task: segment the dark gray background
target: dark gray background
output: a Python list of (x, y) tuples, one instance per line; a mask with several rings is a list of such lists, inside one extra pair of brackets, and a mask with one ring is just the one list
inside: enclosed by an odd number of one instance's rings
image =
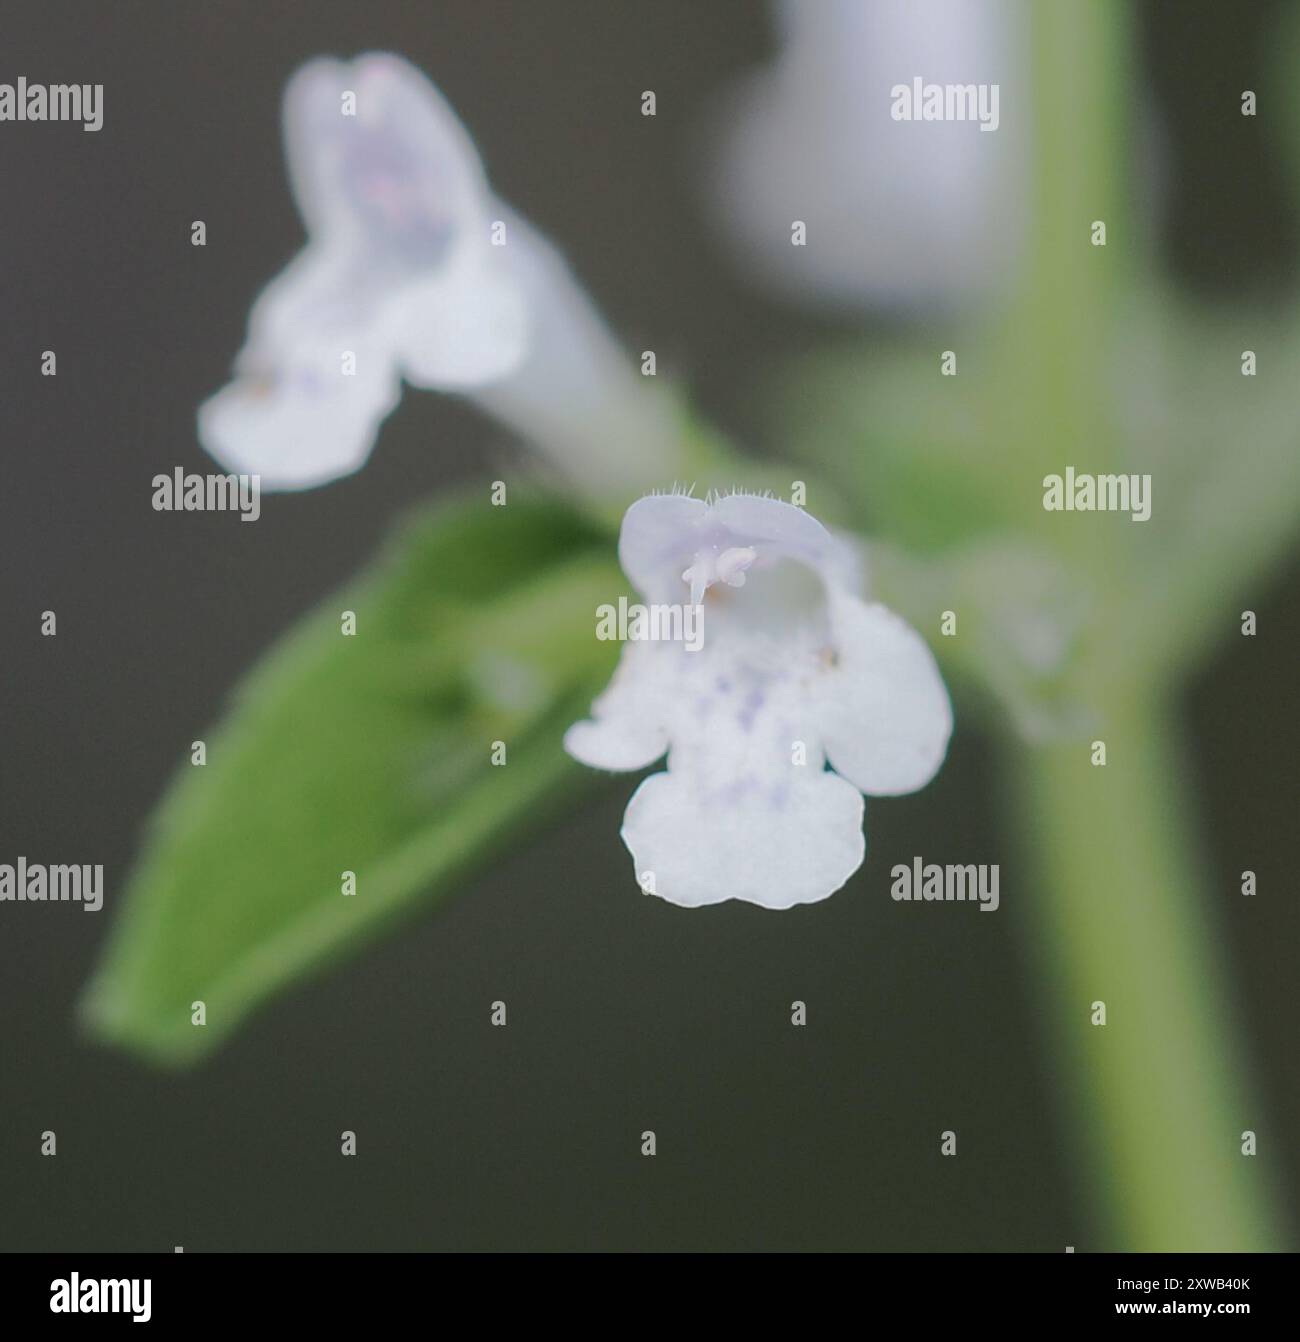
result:
[[(868, 866), (828, 904), (779, 916), (737, 904), (691, 913), (636, 895), (617, 827), (631, 782), (616, 782), (393, 940), (273, 1004), (210, 1063), (187, 1075), (160, 1074), (76, 1038), (70, 1013), (113, 912), (9, 904), (0, 911), (0, 1245), (8, 1249), (681, 1248), (1048, 1249), (1096, 1247), (1053, 1113), (1056, 1080), (1026, 971), (1021, 908), (1033, 897), (995, 820), (1000, 760), (960, 707), (951, 761), (925, 794), (870, 806)], [(0, 124), (0, 860), (102, 861), (115, 891), (167, 777), (240, 674), (292, 618), (356, 569), (409, 499), (485, 472), (503, 437), (455, 399), (408, 393), (363, 474), (324, 490), (267, 500), (259, 523), (150, 510), (154, 472), (209, 467), (194, 438), (194, 407), (224, 380), (252, 298), (302, 240), (281, 163), (277, 116), (284, 80), (309, 55), (389, 47), (430, 72), (476, 136), (499, 192), (558, 239), (631, 347), (656, 347), (726, 427), (764, 442), (748, 391), (762, 362), (803, 348), (828, 330), (742, 291), (704, 225), (692, 176), (701, 114), (711, 94), (772, 51), (766, 8), (754, 3), (6, 3), (0, 30), (0, 78), (104, 83), (105, 128)], [(1252, 1124), (1294, 1207), (1297, 1171), (1281, 1136), (1300, 1127), (1295, 1055), (1295, 684), (1298, 557), (1257, 597), (1262, 636), (1229, 644), (1188, 695), (1207, 839), (1265, 1110)], [(1203, 112), (1208, 93), (1261, 86), (1265, 6), (1170, 2), (1138, 9), (1149, 76), (1168, 113), (1174, 159), (1167, 262), (1188, 284), (1225, 299), (1293, 276), (1295, 220), (1259, 140)], [(926, 849), (938, 816), (951, 849), (1002, 865), (1002, 911), (894, 905), (886, 898), (888, 865)], [(1257, 868), (1262, 897), (1241, 902), (1235, 873)], [(937, 1158), (938, 1131), (961, 1129), (961, 1157)], [(488, 1026), (488, 1002), (509, 1000), (509, 1029)], [(338, 1157), (340, 1129), (358, 1130), (359, 1159)], [(37, 1154), (43, 1128), (58, 1130), (58, 1159)], [(789, 1027), (793, 997), (809, 1002), (808, 1028)], [(42, 349), (58, 351), (57, 379), (37, 375)], [(657, 1159), (637, 1154), (644, 1127), (659, 1133)], [(656, 121), (638, 115), (643, 87), (659, 95)], [(37, 635), (44, 608), (58, 611), (57, 639)], [(188, 243), (194, 218), (208, 222), (206, 250)]]

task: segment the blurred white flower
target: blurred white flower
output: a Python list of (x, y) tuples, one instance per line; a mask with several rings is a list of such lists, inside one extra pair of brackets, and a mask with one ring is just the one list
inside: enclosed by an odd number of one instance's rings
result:
[(737, 493), (708, 501), (677, 494), (644, 497), (624, 517), (618, 553), (627, 577), (649, 603), (704, 601), (704, 647), (693, 653), (677, 642), (628, 642), (611, 684), (593, 705), (592, 717), (571, 727), (564, 741), (569, 754), (593, 768), (639, 770), (668, 752), (668, 769), (644, 780), (628, 804), (622, 832), (643, 889), (682, 906), (698, 906), (735, 897), (776, 909), (819, 900), (839, 889), (864, 860), (862, 793), (888, 795), (914, 791), (934, 776), (945, 754), (952, 725), (949, 698), (926, 643), (895, 614), (856, 595), (857, 558), (852, 549), (802, 510), (772, 498)]
[(283, 135), (292, 187), (310, 238), (305, 250), (257, 299), (232, 383), (200, 407), (199, 434), (206, 449), (231, 470), (259, 473), (268, 488), (305, 488), (357, 470), (370, 454), (380, 424), (399, 402), (402, 379), (421, 388), (483, 395), (488, 408), (550, 453), (577, 480), (613, 487), (671, 462), (672, 425), (661, 403), (644, 389), (558, 254), (492, 196), (473, 143), (448, 103), (420, 72), (396, 56), (370, 53), (350, 63), (321, 58), (299, 69), (285, 92)]
[[(746, 266), (781, 295), (831, 308), (910, 307), (951, 303), (996, 286), (1020, 249), (1027, 203), (1024, 176), (1028, 66), (1024, 48), (1027, 11), (1024, 0), (780, 0), (776, 10), (784, 48), (774, 66), (742, 84), (723, 111), (715, 160), (708, 163), (709, 183), (720, 226)], [(919, 77), (928, 84), (999, 84), (1001, 115), (998, 131), (984, 134), (972, 121), (895, 121), (891, 116), (891, 89)], [(807, 224), (806, 246), (792, 246), (791, 227), (796, 219)]]

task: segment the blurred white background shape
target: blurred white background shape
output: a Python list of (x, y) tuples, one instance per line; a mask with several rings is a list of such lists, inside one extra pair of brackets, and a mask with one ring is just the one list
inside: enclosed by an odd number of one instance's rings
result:
[[(1031, 127), (1027, 5), (1021, 0), (780, 0), (775, 9), (781, 50), (773, 64), (744, 81), (719, 108), (710, 169), (711, 207), (740, 267), (781, 297), (849, 314), (874, 307), (900, 309), (948, 306), (990, 293), (1006, 280), (1024, 237)], [(999, 126), (988, 133), (975, 121), (898, 121), (891, 116), (892, 89), (920, 77), (926, 84), (999, 85)], [(807, 245), (792, 245), (791, 226), (797, 219), (807, 224)]]

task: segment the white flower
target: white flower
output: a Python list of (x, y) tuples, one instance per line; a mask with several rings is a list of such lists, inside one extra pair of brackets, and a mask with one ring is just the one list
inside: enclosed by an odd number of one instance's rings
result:
[(611, 488), (644, 480), (641, 472), (670, 464), (674, 430), (660, 402), (643, 389), (557, 253), (492, 195), (472, 140), (438, 90), (417, 70), (396, 56), (370, 53), (350, 63), (321, 58), (299, 69), (285, 92), (284, 135), (291, 184), (310, 238), (303, 252), (263, 293), (252, 310), (246, 344), (236, 359), (236, 380), (200, 407), (199, 432), (204, 447), (230, 469), (258, 473), (267, 488), (305, 488), (357, 470), (370, 454), (380, 424), (399, 401), (402, 379), (418, 387), (471, 394), (491, 392), (489, 409), (553, 453), (573, 478)]
[(953, 723), (948, 696), (926, 643), (896, 615), (855, 595), (856, 555), (808, 514), (773, 498), (737, 494), (706, 501), (677, 494), (644, 497), (624, 517), (618, 553), (626, 575), (648, 603), (704, 602), (704, 645), (697, 653), (676, 642), (629, 642), (611, 684), (593, 705), (592, 719), (573, 725), (564, 739), (569, 754), (594, 768), (639, 770), (668, 752), (668, 769), (644, 780), (628, 804), (622, 833), (642, 888), (680, 905), (695, 906), (736, 898), (776, 908), (822, 899), (841, 887), (864, 859), (862, 793), (889, 795), (914, 791), (932, 778), (944, 756)]
[[(1028, 12), (1023, 0), (781, 0), (776, 10), (784, 48), (776, 63), (739, 87), (722, 119), (720, 151), (708, 183), (722, 226), (748, 266), (782, 295), (837, 309), (948, 303), (995, 286), (1020, 252), (1026, 206), (1024, 172), (1029, 65), (1024, 49)], [(919, 77), (927, 83), (999, 84), (1002, 122), (995, 133), (983, 133), (971, 122), (900, 123), (891, 118), (891, 89)], [(797, 219), (807, 224), (806, 246), (791, 246), (791, 224)]]

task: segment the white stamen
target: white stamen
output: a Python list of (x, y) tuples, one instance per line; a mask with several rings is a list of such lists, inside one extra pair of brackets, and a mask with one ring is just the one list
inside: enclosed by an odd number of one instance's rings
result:
[(707, 589), (719, 581), (736, 589), (744, 585), (746, 572), (757, 559), (757, 551), (751, 547), (731, 547), (719, 553), (710, 549), (702, 549), (695, 552), (692, 563), (682, 574), (682, 579), (691, 585), (691, 604), (699, 605)]
[(693, 557), (693, 562), (682, 574), (683, 581), (689, 584), (691, 589), (691, 605), (699, 606), (707, 589), (715, 580), (713, 556), (709, 551), (697, 551)]
[(738, 588), (744, 586), (746, 579), (746, 572), (757, 559), (757, 551), (751, 547), (737, 547), (723, 551), (717, 560), (716, 569), (718, 578), (729, 586)]

